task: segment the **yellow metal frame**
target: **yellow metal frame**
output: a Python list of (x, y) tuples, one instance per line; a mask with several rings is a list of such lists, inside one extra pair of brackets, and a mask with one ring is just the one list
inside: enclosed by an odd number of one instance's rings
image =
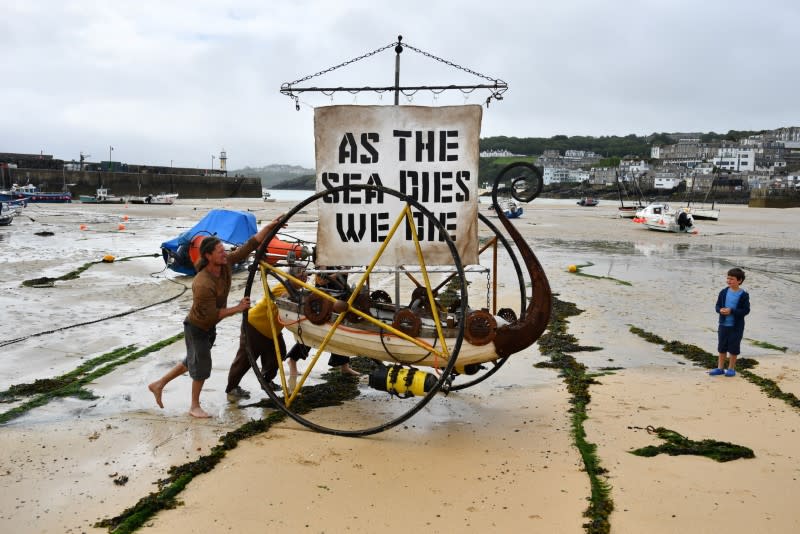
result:
[[(290, 393), (283, 367), (283, 358), (280, 352), (275, 321), (271, 321), (271, 326), (279, 373), (286, 406), (293, 402), (322, 353), (347, 313), (353, 313), (376, 326), (425, 350), (446, 361), (451, 357), (440, 321), (436, 316), (434, 322), (441, 350), (429, 344), (411, 336), (353, 307), (353, 303), (368, 280), (370, 275), (405, 218), (409, 225), (431, 310), (436, 310), (437, 308), (418, 236), (413, 221), (413, 215), (407, 203), (405, 207), (400, 213), (366, 270), (360, 278), (347, 302), (347, 310), (339, 313), (298, 382), (294, 386)], [(297, 287), (301, 287), (332, 302), (337, 302), (337, 299), (311, 284), (297, 278), (262, 260), (259, 265), (265, 298), (272, 300), (267, 282), (268, 272), (278, 273)], [(271, 301), (270, 309), (276, 304)]]

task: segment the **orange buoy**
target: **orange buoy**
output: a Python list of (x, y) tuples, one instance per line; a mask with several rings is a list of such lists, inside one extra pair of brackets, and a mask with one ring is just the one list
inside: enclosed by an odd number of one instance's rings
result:
[(126, 228), (124, 224), (120, 223), (118, 226), (118, 230), (125, 230), (125, 228)]
[(87, 225), (83, 224), (81, 224), (79, 228), (80, 228), (81, 231), (83, 231), (87, 229), (88, 228)]
[(192, 238), (189, 248), (189, 257), (192, 265), (196, 264), (200, 257), (200, 247), (202, 242), (205, 238), (210, 236), (206, 234), (199, 234)]
[(125, 215), (122, 217), (123, 221), (128, 221), (129, 218), (128, 215)]
[(307, 252), (302, 245), (295, 243), (291, 243), (280, 240), (276, 237), (269, 242), (265, 256), (265, 261), (273, 266), (278, 260), (288, 257), (292, 257), (295, 259), (303, 259), (307, 254)]

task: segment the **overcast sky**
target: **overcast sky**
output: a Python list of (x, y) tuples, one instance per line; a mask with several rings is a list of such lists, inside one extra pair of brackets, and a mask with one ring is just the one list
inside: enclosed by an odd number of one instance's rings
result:
[[(509, 86), (504, 99), (485, 108), (481, 136), (625, 135), (657, 132), (755, 130), (800, 125), (800, 55), (800, 2), (796, 0), (571, 0), (549, 1), (322, 0), (170, 1), (0, 0), (0, 152), (45, 153), (68, 161), (90, 153), (90, 161), (112, 159), (129, 163), (207, 168), (223, 148), (228, 152), (228, 170), (279, 163), (313, 167), (313, 107), (333, 104), (393, 104), (392, 94), (302, 94), (299, 112), (291, 99), (279, 93), (282, 85), (393, 43), (400, 34), (406, 43), (488, 77), (504, 80)], [(394, 83), (395, 52), (390, 49), (298, 86), (386, 86)], [(407, 49), (401, 54), (401, 85), (481, 84), (487, 81)], [(470, 95), (421, 92), (401, 99), (401, 105), (483, 104), (489, 93), (478, 90)]]

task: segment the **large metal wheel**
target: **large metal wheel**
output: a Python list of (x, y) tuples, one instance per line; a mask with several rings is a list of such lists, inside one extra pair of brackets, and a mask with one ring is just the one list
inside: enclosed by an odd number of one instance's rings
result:
[[(464, 320), (469, 306), (468, 279), (455, 245), (444, 226), (435, 215), (414, 199), (397, 191), (379, 186), (352, 185), (338, 187), (312, 195), (289, 211), (257, 251), (244, 292), (253, 299), (270, 294), (269, 287), (278, 279), (299, 289), (290, 293), (296, 304), (297, 316), (281, 317), (286, 326), (283, 337), (289, 350), (295, 342), (310, 347), (308, 358), (299, 362), (300, 376), (291, 377), (283, 366), (285, 354), (278, 359), (277, 389), (264, 378), (261, 367), (247, 342), (248, 357), (262, 387), (274, 406), (305, 427), (324, 433), (347, 436), (366, 436), (394, 427), (417, 413), (441, 390), (450, 384), (464, 337)], [(394, 196), (404, 206), (383, 246), (376, 252), (370, 265), (319, 266), (311, 259), (288, 258), (267, 262), (268, 244), (283, 227), (303, 241), (312, 242), (316, 236), (316, 212), (329, 195), (359, 192)], [(359, 357), (357, 352), (349, 352), (351, 367), (362, 374), (358, 378), (328, 368), (328, 354), (342, 351), (336, 340), (360, 332), (363, 328), (363, 339), (386, 349), (381, 358)], [(404, 235), (413, 237), (420, 260), (419, 265), (382, 266), (379, 260), (389, 242)], [(419, 225), (436, 229), (449, 250), (449, 265), (427, 265), (424, 252), (418, 241)], [(303, 264), (309, 273), (327, 279), (349, 275), (345, 290), (321, 290), (311, 277), (304, 284), (288, 273), (290, 265)], [(439, 332), (431, 343), (415, 336), (414, 325), (418, 317)], [(314, 327), (302, 310), (309, 312), (329, 332), (323, 337), (310, 338)], [(401, 354), (393, 352), (402, 341), (405, 351)], [(332, 303), (330, 316), (323, 300)], [(452, 336), (444, 338), (445, 327)]]

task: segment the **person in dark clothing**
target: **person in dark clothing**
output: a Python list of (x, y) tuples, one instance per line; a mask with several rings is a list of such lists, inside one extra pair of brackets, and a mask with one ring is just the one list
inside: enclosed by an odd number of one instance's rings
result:
[[(321, 273), (316, 275), (315, 285), (320, 288), (339, 291), (343, 291), (347, 289), (347, 273), (329, 273), (323, 274)], [(301, 359), (306, 359), (310, 351), (310, 347), (299, 343), (290, 348), (287, 358), (291, 377), (299, 374), (297, 367), (297, 361)], [(342, 374), (354, 376), (360, 376), (360, 373), (351, 368), (350, 363), (350, 357), (332, 353), (328, 361), (328, 366), (336, 368), (337, 366)], [(324, 271), (326, 267), (320, 266)]]

